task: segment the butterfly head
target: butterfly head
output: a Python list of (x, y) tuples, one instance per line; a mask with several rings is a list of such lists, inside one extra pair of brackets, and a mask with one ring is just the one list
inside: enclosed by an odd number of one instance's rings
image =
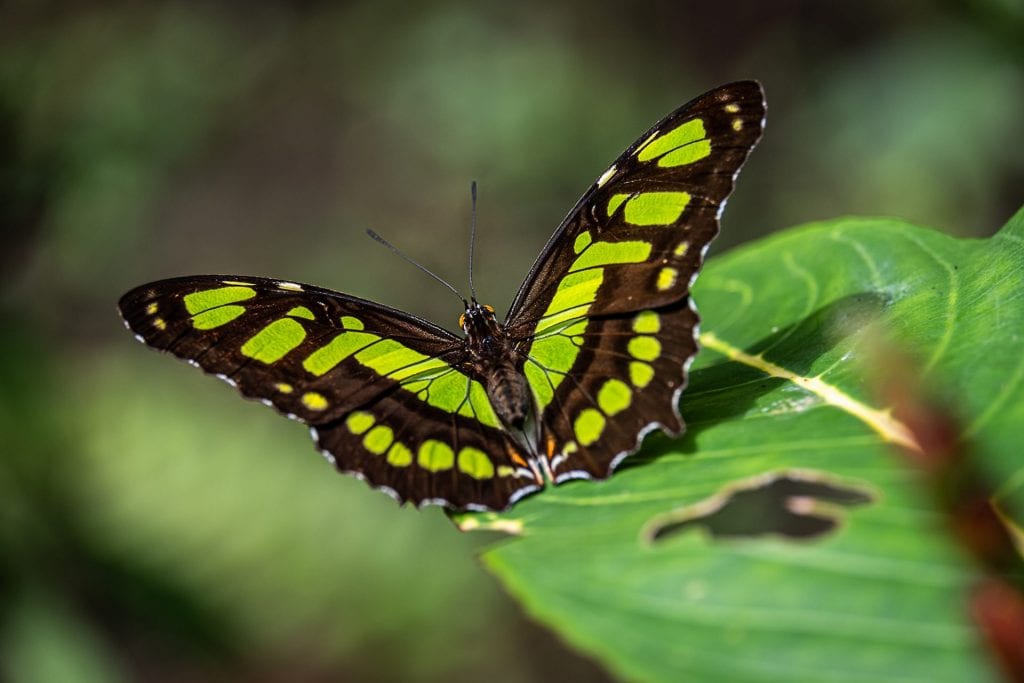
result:
[(495, 310), (492, 306), (478, 303), (475, 299), (467, 303), (465, 311), (459, 318), (460, 328), (470, 337), (480, 338), (492, 336), (500, 332), (500, 326), (496, 319)]

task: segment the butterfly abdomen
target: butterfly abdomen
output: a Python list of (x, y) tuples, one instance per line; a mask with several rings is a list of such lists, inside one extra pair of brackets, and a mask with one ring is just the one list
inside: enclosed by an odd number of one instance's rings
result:
[(505, 362), (497, 366), (492, 367), (486, 378), (485, 389), (495, 411), (505, 425), (522, 431), (527, 417), (532, 412), (532, 401), (525, 377), (515, 366), (513, 362)]

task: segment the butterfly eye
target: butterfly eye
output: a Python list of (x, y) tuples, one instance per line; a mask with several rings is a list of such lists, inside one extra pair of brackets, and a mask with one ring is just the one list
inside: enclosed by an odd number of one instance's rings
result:
[(465, 328), (465, 316), (463, 313), (459, 318), (459, 327), (463, 329)]
[(484, 307), (488, 312), (493, 313), (495, 312), (495, 310), (492, 306), (485, 304), (484, 303)]

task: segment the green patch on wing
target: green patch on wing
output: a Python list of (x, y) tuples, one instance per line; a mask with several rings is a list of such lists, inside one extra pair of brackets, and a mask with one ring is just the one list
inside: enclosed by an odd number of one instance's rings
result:
[(691, 195), (686, 192), (645, 192), (631, 197), (625, 205), (624, 216), (627, 223), (639, 226), (648, 226), (671, 225), (677, 222), (691, 199)]
[(317, 376), (324, 375), (354, 353), (380, 340), (380, 337), (374, 334), (362, 332), (342, 332), (325, 345), (314, 351), (303, 361), (304, 368), (309, 372)]
[(207, 330), (217, 328), (234, 320), (245, 313), (245, 307), (237, 305), (223, 305), (207, 310), (205, 310), (193, 316), (192, 321), (193, 326), (198, 330)]
[(275, 321), (269, 324), (244, 343), (240, 350), (243, 355), (266, 364), (272, 364), (279, 360), (302, 343), (307, 335), (302, 325), (295, 320), (286, 317)]
[(463, 447), (458, 454), (458, 467), (462, 472), (480, 480), (493, 478), (495, 474), (495, 470), (493, 464), (488, 456), (482, 451), (473, 447)]
[(220, 306), (250, 299), (256, 296), (256, 292), (252, 287), (234, 286), (226, 286), (211, 289), (198, 291), (184, 296), (183, 300), (187, 311), (193, 315)]
[(656, 137), (641, 148), (637, 154), (637, 159), (643, 163), (658, 158), (658, 165), (662, 167), (673, 167), (688, 164), (707, 157), (711, 154), (711, 142), (707, 137), (702, 119), (695, 119), (686, 122), (669, 132)]
[(455, 455), (453, 449), (448, 444), (438, 440), (428, 439), (421, 444), (418, 450), (417, 457), (417, 463), (423, 468), (432, 472), (437, 472), (453, 468)]

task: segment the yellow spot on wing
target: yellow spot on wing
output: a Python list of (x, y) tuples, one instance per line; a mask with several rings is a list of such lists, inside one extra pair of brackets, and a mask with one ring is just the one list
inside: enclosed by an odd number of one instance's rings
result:
[(267, 364), (275, 363), (301, 344), (306, 336), (306, 332), (302, 325), (292, 318), (283, 318), (270, 323), (242, 345), (241, 350), (242, 355)]
[(589, 308), (590, 304), (594, 301), (598, 290), (604, 279), (603, 269), (593, 268), (568, 274), (560, 281), (553, 297), (539, 324), (535, 334), (540, 334), (548, 329), (583, 316)]
[(574, 432), (576, 436), (576, 440), (583, 446), (588, 446), (596, 442), (600, 437), (606, 423), (605, 417), (597, 410), (593, 408), (586, 408), (580, 412), (574, 423)]
[(156, 317), (153, 321), (154, 326), (161, 331), (165, 331), (167, 327), (166, 322), (162, 318)]
[(637, 154), (637, 160), (644, 162), (660, 157), (658, 165), (662, 167), (672, 167), (694, 162), (708, 156), (710, 152), (710, 142), (707, 138), (702, 119), (693, 119), (682, 124), (671, 131), (655, 138), (644, 145)]
[(158, 310), (158, 304), (155, 302), (149, 304), (146, 308), (146, 313), (150, 315), (155, 314)]
[(385, 425), (377, 425), (367, 432), (363, 440), (363, 446), (372, 453), (379, 455), (383, 454), (393, 444), (393, 432), (391, 428)]
[(387, 453), (386, 459), (389, 464), (396, 467), (404, 467), (410, 465), (413, 459), (413, 455), (410, 449), (402, 443), (395, 441)]
[(711, 155), (711, 145), (710, 140), (705, 139), (679, 148), (665, 155), (658, 160), (658, 167), (669, 168), (693, 163)]
[(578, 254), (588, 247), (591, 244), (592, 238), (589, 231), (584, 231), (577, 236), (574, 242), (574, 252)]
[(329, 404), (326, 398), (321, 394), (317, 392), (307, 392), (302, 397), (302, 402), (309, 410), (320, 411), (326, 409)]
[(430, 404), (450, 412), (475, 418), (487, 426), (500, 427), (500, 423), (489, 403), (482, 385), (454, 369), (441, 359), (420, 353), (392, 339), (383, 338), (370, 333), (353, 331), (341, 333), (326, 345), (310, 354), (303, 362), (304, 369), (321, 377), (353, 353), (356, 361), (380, 375), (403, 383), (403, 388)]
[(674, 256), (680, 257), (686, 254), (689, 248), (689, 241), (681, 241), (676, 247), (673, 252)]
[(653, 368), (647, 363), (636, 361), (632, 361), (629, 365), (630, 380), (634, 386), (641, 389), (647, 386), (653, 378), (654, 374)]
[(647, 310), (639, 313), (635, 316), (632, 327), (635, 332), (651, 334), (656, 333), (660, 330), (660, 317), (655, 311)]
[(223, 325), (240, 316), (245, 312), (245, 307), (238, 305), (224, 305), (203, 312), (196, 315), (192, 318), (192, 323), (195, 329), (204, 330), (212, 329)]
[(676, 284), (678, 273), (677, 269), (670, 267), (664, 267), (659, 272), (657, 279), (656, 286), (659, 291), (665, 291), (670, 289)]
[(236, 302), (253, 298), (256, 294), (255, 290), (250, 287), (238, 286), (228, 286), (198, 291), (184, 296), (183, 299), (186, 309), (192, 316), (213, 308)]
[(744, 124), (742, 119), (737, 118), (732, 120), (731, 126), (734, 131), (738, 132), (742, 130)]
[(732, 103), (725, 105), (724, 110), (729, 113), (737, 113), (740, 109), (739, 105), (735, 103)]
[(620, 380), (612, 378), (605, 381), (598, 393), (597, 399), (599, 407), (607, 416), (612, 416), (627, 408), (630, 404), (632, 399), (632, 392), (628, 386)]
[(444, 362), (415, 351), (392, 339), (381, 339), (375, 343), (356, 353), (355, 358), (358, 362), (381, 375), (388, 376), (396, 380), (400, 380), (427, 370), (448, 367)]
[(303, 367), (312, 374), (322, 376), (332, 369), (349, 356), (379, 339), (377, 335), (361, 332), (343, 332), (322, 347), (311, 353), (303, 362)]
[(294, 388), (288, 383), (279, 382), (275, 384), (275, 388), (280, 392), (285, 394), (289, 394), (293, 392)]
[(590, 245), (575, 259), (570, 268), (570, 272), (598, 266), (626, 263), (637, 263), (645, 261), (650, 255), (652, 246), (649, 242), (641, 241), (605, 242), (601, 241)]
[(342, 316), (341, 321), (344, 328), (348, 330), (364, 330), (364, 323), (358, 318), (351, 316)]
[(455, 454), (451, 447), (447, 444), (438, 440), (432, 439), (428, 439), (421, 444), (417, 453), (417, 463), (423, 468), (432, 472), (436, 472), (451, 469), (454, 464)]
[(457, 461), (458, 469), (464, 473), (478, 480), (493, 478), (495, 473), (494, 467), (489, 457), (482, 451), (476, 448), (467, 446), (460, 450)]
[(499, 477), (507, 477), (515, 475), (515, 469), (509, 466), (505, 465), (499, 465), (497, 469), (497, 473)]
[(629, 194), (619, 193), (612, 196), (608, 203), (607, 210), (607, 215), (611, 217), (623, 202), (631, 196)]
[(287, 312), (288, 316), (308, 319), (312, 321), (315, 317), (311, 310), (304, 306), (296, 306)]
[(351, 432), (355, 434), (361, 434), (370, 428), (374, 424), (375, 420), (374, 416), (370, 413), (365, 411), (354, 411), (348, 415), (345, 421), (346, 425)]
[(644, 226), (651, 225), (671, 225), (678, 220), (690, 201), (691, 195), (686, 192), (646, 192), (635, 196), (625, 205), (624, 216), (626, 221), (631, 224)]
[(627, 346), (630, 355), (639, 360), (646, 361), (651, 361), (657, 358), (661, 352), (661, 344), (656, 338), (644, 335), (640, 335), (630, 340)]

